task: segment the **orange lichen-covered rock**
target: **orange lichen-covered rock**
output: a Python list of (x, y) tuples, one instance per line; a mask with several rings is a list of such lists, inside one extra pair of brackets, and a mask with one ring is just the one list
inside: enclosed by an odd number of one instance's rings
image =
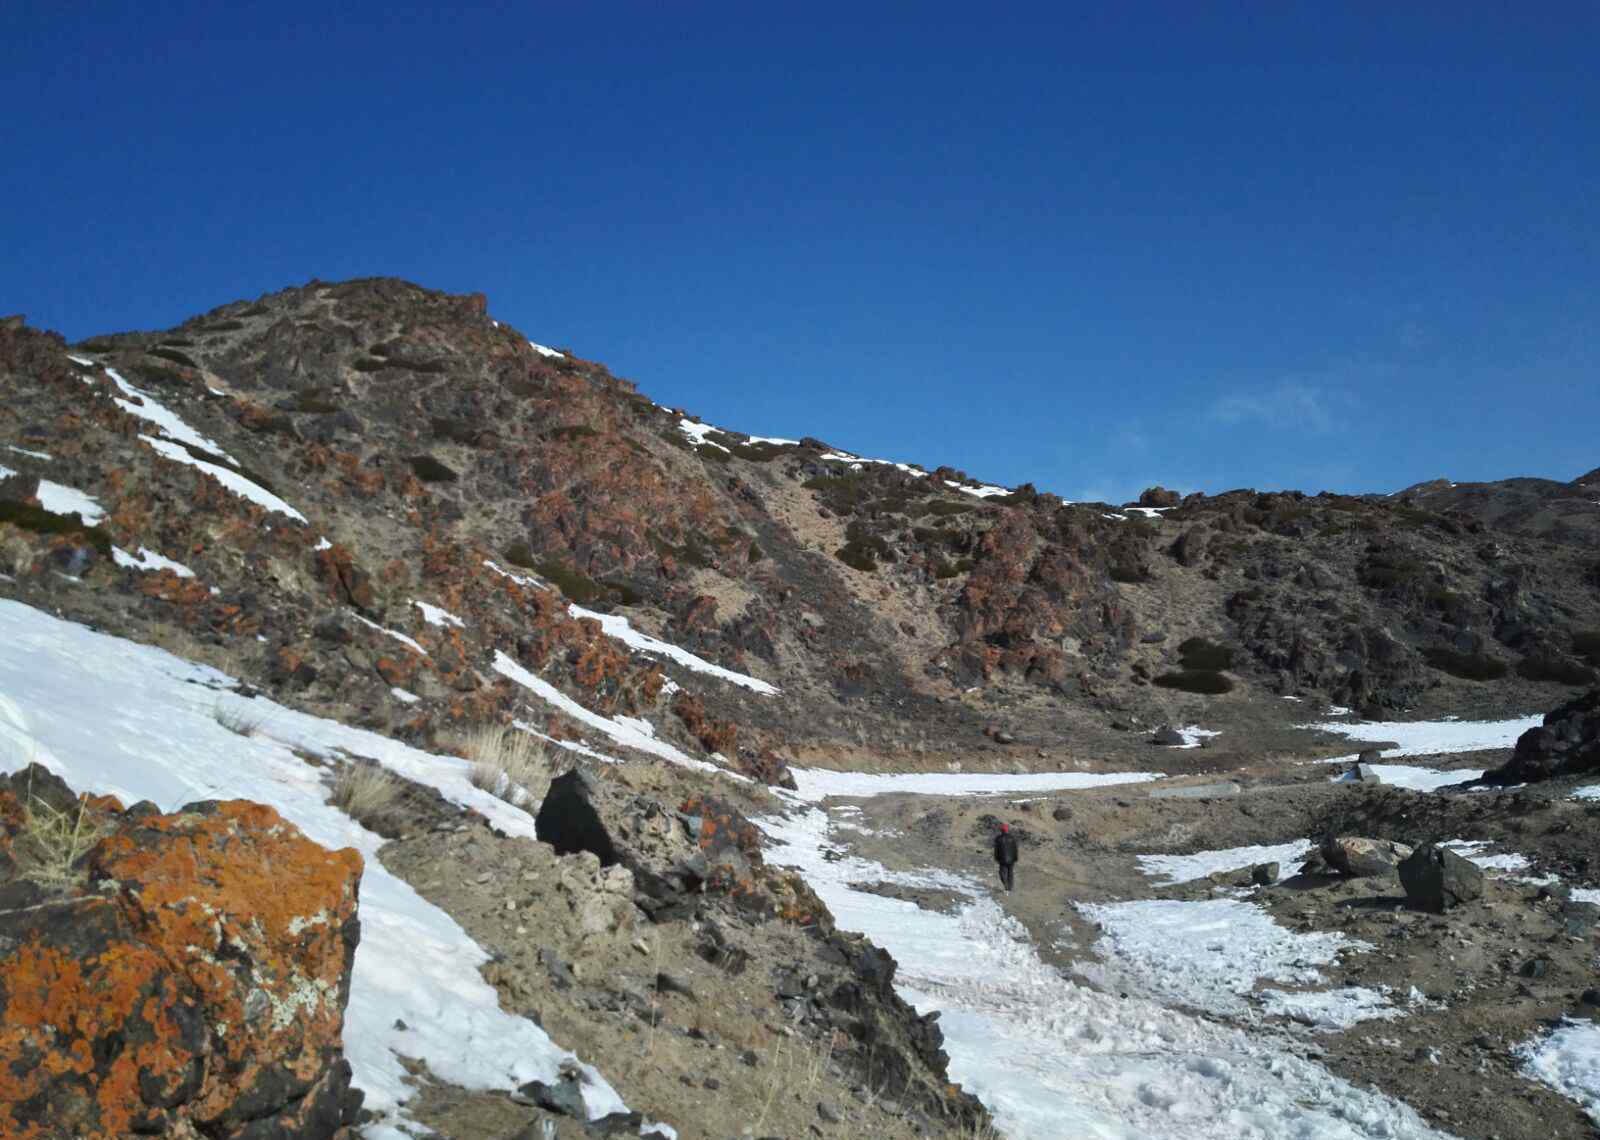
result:
[(69, 1136), (90, 1140), (140, 1134), (315, 1140), (346, 1136), (359, 1103), (342, 1050), (343, 1017), (359, 929), (356, 910), (362, 859), (354, 850), (330, 851), (311, 842), (269, 807), (237, 801), (194, 805), (171, 816), (133, 812), (112, 819), (115, 829), (85, 859), (87, 887), (42, 905), (0, 914), (0, 943), (10, 948), (0, 964), (0, 1136), (28, 1140)]

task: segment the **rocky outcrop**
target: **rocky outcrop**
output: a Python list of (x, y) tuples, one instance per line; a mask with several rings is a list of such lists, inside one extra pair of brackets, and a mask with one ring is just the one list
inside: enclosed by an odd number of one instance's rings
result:
[[(597, 861), (596, 873), (616, 867), (631, 875), (632, 903), (657, 922), (682, 917), (705, 889), (752, 894), (752, 874), (761, 861), (754, 827), (733, 808), (711, 797), (696, 797), (674, 811), (655, 799), (634, 793), (580, 766), (553, 780), (536, 816), (536, 834), (561, 855), (587, 854)], [(619, 882), (606, 881), (606, 891), (614, 896), (624, 889)]]
[(1545, 716), (1543, 725), (1529, 729), (1518, 738), (1510, 761), (1481, 778), (1484, 784), (1503, 786), (1534, 782), (1555, 777), (1584, 774), (1600, 769), (1600, 689), (1595, 689), (1556, 708)]
[[(13, 775), (0, 803), (11, 875), (4, 887), (11, 903), (0, 921), (0, 1134), (22, 1140), (69, 1135), (89, 1140), (139, 1134), (247, 1140), (327, 1140), (346, 1137), (359, 1105), (342, 1052), (342, 1027), (359, 927), (355, 912), (362, 861), (354, 850), (330, 851), (309, 841), (268, 807), (241, 801), (200, 803), (166, 815), (148, 803), (123, 811), (113, 800), (79, 800), (41, 768)], [(80, 854), (63, 837), (102, 836)]]

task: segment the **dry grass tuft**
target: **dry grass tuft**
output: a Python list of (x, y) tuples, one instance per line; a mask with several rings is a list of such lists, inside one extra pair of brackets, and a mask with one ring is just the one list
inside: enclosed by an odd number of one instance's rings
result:
[(470, 779), (475, 786), (515, 806), (531, 810), (543, 799), (557, 770), (546, 743), (526, 731), (503, 725), (484, 725), (472, 733), (464, 749), (473, 766)]
[(334, 784), (330, 802), (357, 822), (372, 830), (377, 830), (396, 816), (403, 790), (400, 781), (376, 762), (350, 761), (345, 764)]
[(233, 697), (223, 697), (218, 699), (213, 708), (213, 718), (219, 725), (236, 734), (248, 738), (253, 737), (261, 730), (267, 719), (265, 712), (252, 707), (253, 703), (246, 699)]
[(86, 796), (80, 797), (75, 810), (57, 809), (36, 796), (29, 795), (24, 806), (24, 821), (14, 843), (24, 877), (59, 888), (74, 882), (79, 875), (75, 865), (107, 832), (104, 822), (89, 812)]

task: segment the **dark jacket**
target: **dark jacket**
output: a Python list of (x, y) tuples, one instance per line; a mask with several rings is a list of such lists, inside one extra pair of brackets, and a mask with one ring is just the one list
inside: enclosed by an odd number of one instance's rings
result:
[(1002, 865), (1011, 865), (1016, 863), (1018, 859), (1018, 846), (1015, 836), (1009, 833), (1000, 833), (995, 838), (993, 848), (995, 861)]

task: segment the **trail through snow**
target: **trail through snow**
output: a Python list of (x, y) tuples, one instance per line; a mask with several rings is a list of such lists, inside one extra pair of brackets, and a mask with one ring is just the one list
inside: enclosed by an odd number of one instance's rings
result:
[[(803, 803), (791, 815), (757, 821), (773, 842), (768, 860), (800, 869), (844, 929), (862, 931), (896, 957), (900, 992), (921, 1011), (939, 1010), (952, 1077), (982, 1099), (1011, 1140), (1283, 1140), (1431, 1140), (1443, 1137), (1406, 1105), (1349, 1083), (1288, 1050), (1282, 1037), (1246, 1032), (1181, 1013), (1139, 997), (1120, 998), (1071, 982), (1041, 960), (1022, 925), (1005, 913), (975, 882), (945, 873), (931, 876), (895, 875), (859, 857), (824, 858), (830, 821), (822, 809)], [(848, 883), (887, 879), (960, 889), (970, 900), (954, 914), (931, 912), (908, 902), (855, 890)]]

